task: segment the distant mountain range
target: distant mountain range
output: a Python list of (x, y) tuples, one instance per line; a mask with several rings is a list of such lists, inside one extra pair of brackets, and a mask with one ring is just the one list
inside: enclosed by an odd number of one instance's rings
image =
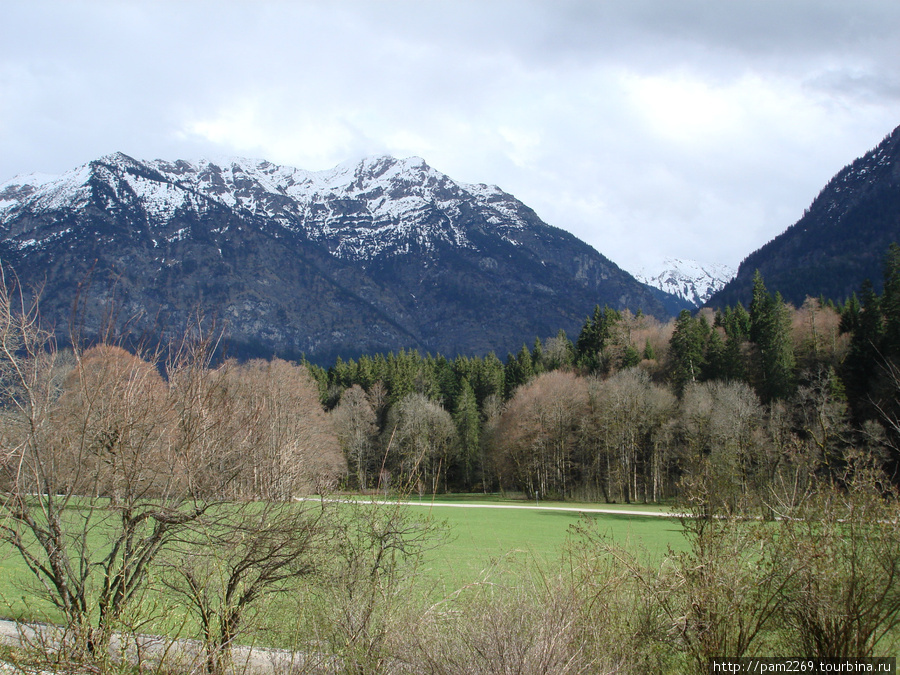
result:
[(56, 177), (36, 175), (18, 177), (0, 185), (0, 260), (28, 288), (41, 287), (43, 316), (64, 333), (77, 303), (77, 322), (90, 334), (107, 323), (152, 335), (179, 331), (198, 307), (225, 325), (233, 354), (305, 356), (326, 363), (335, 357), (409, 348), (448, 354), (497, 352), (501, 357), (537, 336), (554, 335), (561, 328), (575, 334), (596, 303), (666, 317), (684, 301), (642, 284), (575, 236), (544, 223), (530, 208), (495, 186), (458, 183), (418, 159), (371, 158), (322, 172), (309, 172), (257, 160), (141, 161), (115, 153)]
[(882, 262), (890, 244), (900, 241), (900, 126), (876, 147), (844, 168), (829, 181), (800, 219), (783, 233), (747, 257), (741, 264), (735, 278), (707, 301), (708, 305), (718, 307), (749, 302), (754, 272), (759, 269), (770, 292), (780, 292), (785, 299), (797, 305), (801, 304), (807, 296), (828, 298), (837, 301), (849, 298), (868, 277), (879, 291), (882, 284)]
[(716, 292), (725, 286), (736, 274), (736, 270), (724, 264), (702, 263), (692, 260), (684, 260), (673, 258), (667, 258), (656, 269), (644, 268), (634, 276), (643, 283), (682, 299), (690, 307), (699, 308)]

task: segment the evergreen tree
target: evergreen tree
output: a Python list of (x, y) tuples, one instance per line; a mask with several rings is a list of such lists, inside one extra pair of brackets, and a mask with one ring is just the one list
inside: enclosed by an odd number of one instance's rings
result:
[(772, 296), (766, 289), (758, 270), (754, 277), (753, 293), (750, 311), (750, 339), (755, 345), (755, 357), (754, 361), (755, 385), (757, 393), (764, 402), (788, 398), (793, 394), (795, 387), (795, 359), (792, 341), (790, 315), (788, 308), (779, 294)]
[(754, 276), (749, 316), (750, 322), (748, 336), (751, 341), (757, 344), (765, 339), (764, 334), (771, 317), (773, 300), (766, 288), (760, 271), (756, 270)]
[(375, 362), (369, 355), (361, 355), (356, 366), (356, 375), (354, 384), (359, 384), (364, 390), (368, 391), (377, 380), (375, 373)]
[(722, 315), (721, 326), (725, 331), (728, 338), (734, 338), (740, 341), (744, 341), (750, 338), (750, 332), (751, 320), (750, 315), (740, 302), (735, 308), (726, 307), (724, 314)]
[(427, 369), (429, 382), (425, 393), (431, 399), (442, 403), (449, 407), (458, 395), (459, 382), (452, 364), (443, 356), (439, 354), (435, 358), (428, 358)]
[(539, 337), (538, 336), (535, 340), (534, 346), (531, 353), (531, 357), (533, 369), (533, 374), (537, 375), (545, 371), (544, 353), (543, 346)]
[(706, 354), (707, 364), (703, 371), (703, 380), (727, 380), (731, 379), (727, 375), (728, 367), (727, 358), (728, 358), (726, 346), (718, 331), (712, 330), (709, 336)]
[(460, 483), (465, 490), (471, 490), (477, 480), (480, 470), (480, 415), (474, 391), (467, 379), (463, 379), (460, 384), (459, 391), (454, 407), (453, 418), (456, 425), (459, 449)]
[(749, 339), (751, 322), (750, 315), (739, 302), (735, 308), (728, 306), (716, 315), (716, 326), (722, 328), (725, 332), (724, 344), (720, 346), (714, 342), (710, 345), (712, 352), (710, 359), (716, 362), (711, 368), (711, 379), (720, 379), (728, 381), (747, 381), (747, 373), (744, 346)]
[(481, 360), (476, 360), (476, 366), (474, 370), (474, 377), (468, 379), (474, 391), (480, 410), (486, 399), (493, 395), (501, 397), (505, 396), (505, 367), (495, 353), (491, 352)]
[(637, 366), (641, 361), (641, 354), (632, 344), (628, 344), (625, 349), (623, 357), (623, 368), (629, 368)]
[(880, 307), (884, 322), (884, 334), (882, 344), (882, 357), (894, 359), (900, 356), (900, 247), (895, 243), (890, 246), (884, 262), (884, 289), (880, 303)]
[(385, 383), (388, 389), (391, 406), (417, 390), (417, 383), (422, 358), (416, 350), (401, 350), (397, 353), (390, 353), (387, 358)]
[(615, 310), (607, 306), (602, 309), (596, 305), (592, 316), (588, 318), (583, 326), (575, 345), (576, 357), (576, 363), (582, 368), (590, 372), (594, 372), (602, 368), (602, 352), (612, 335), (613, 329), (617, 322), (621, 320), (621, 314)]
[(524, 344), (516, 356), (509, 353), (505, 370), (505, 396), (508, 400), (512, 395), (516, 388), (530, 381), (534, 375), (531, 353)]
[(850, 334), (850, 343), (847, 355), (841, 369), (841, 376), (845, 385), (848, 401), (854, 416), (858, 422), (879, 415), (876, 400), (882, 398), (878, 392), (881, 371), (884, 363), (885, 337), (885, 317), (882, 311), (882, 299), (875, 292), (873, 284), (867, 278), (860, 287), (859, 298), (855, 295), (848, 301), (841, 315), (840, 331)]
[(670, 341), (670, 380), (677, 393), (680, 395), (687, 383), (701, 380), (707, 364), (706, 355), (707, 344), (711, 328), (703, 317), (692, 317), (690, 311), (683, 309), (676, 321), (672, 337)]

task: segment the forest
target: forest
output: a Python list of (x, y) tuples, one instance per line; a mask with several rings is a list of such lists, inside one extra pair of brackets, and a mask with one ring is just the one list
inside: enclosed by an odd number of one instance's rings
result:
[(691, 476), (714, 476), (718, 498), (732, 506), (762, 495), (781, 472), (796, 470), (791, 462), (804, 462), (815, 475), (838, 475), (845, 468), (847, 455), (863, 451), (893, 476), (898, 468), (897, 358), (900, 354), (900, 249), (893, 245), (885, 260), (884, 292), (878, 296), (869, 283), (844, 302), (809, 298), (798, 308), (767, 291), (764, 280), (757, 274), (750, 306), (686, 312), (665, 324), (649, 316), (596, 307), (573, 342), (564, 332), (525, 345), (502, 361), (495, 356), (446, 358), (406, 351), (337, 362), (327, 370), (308, 365), (333, 425), (348, 465), (343, 487), (364, 492), (406, 485), (420, 492), (523, 492), (527, 497), (613, 502), (654, 502), (675, 498)]

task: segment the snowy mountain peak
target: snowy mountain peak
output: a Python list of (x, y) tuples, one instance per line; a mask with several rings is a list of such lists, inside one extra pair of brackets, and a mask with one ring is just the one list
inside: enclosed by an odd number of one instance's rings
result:
[(681, 298), (696, 307), (700, 307), (716, 292), (735, 276), (736, 270), (724, 264), (712, 263), (702, 263), (692, 260), (684, 260), (673, 258), (667, 258), (656, 268), (644, 268), (634, 275), (641, 282)]
[[(284, 230), (324, 244), (335, 257), (359, 260), (407, 253), (411, 247), (429, 249), (442, 244), (463, 247), (473, 247), (468, 231), (477, 221), (478, 227), (491, 226), (502, 237), (523, 229), (535, 216), (528, 208), (495, 186), (461, 184), (429, 166), (422, 158), (369, 157), (322, 171), (308, 171), (260, 160), (235, 157), (169, 161), (163, 160), (141, 161), (117, 151), (57, 177), (21, 177), (0, 185), (0, 225), (22, 213), (33, 214), (78, 209), (90, 202), (104, 212), (124, 208), (164, 238), (176, 218), (220, 207), (233, 211), (241, 218), (252, 216)], [(28, 232), (20, 236), (30, 245), (40, 245), (40, 234)]]
[(417, 158), (370, 157), (322, 171), (308, 171), (245, 157), (140, 161), (115, 152), (58, 177), (23, 177), (0, 185), (0, 257), (26, 288), (42, 287), (42, 314), (49, 323), (65, 327), (77, 301), (85, 332), (108, 330), (107, 318), (122, 316), (129, 330), (152, 332), (187, 325), (199, 306), (228, 325), (229, 356), (304, 355), (323, 360), (410, 348), (445, 354), (505, 352), (519, 348), (523, 336), (577, 331), (584, 316), (598, 303), (664, 317), (668, 310), (661, 298), (576, 237), (543, 223), (534, 211), (497, 187), (459, 183)]

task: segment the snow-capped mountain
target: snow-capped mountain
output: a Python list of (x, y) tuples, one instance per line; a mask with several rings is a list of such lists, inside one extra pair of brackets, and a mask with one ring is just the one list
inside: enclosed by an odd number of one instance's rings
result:
[(0, 258), (24, 283), (43, 286), (43, 310), (57, 325), (66, 326), (76, 298), (88, 329), (95, 329), (113, 313), (133, 329), (155, 330), (156, 324), (181, 325), (198, 305), (226, 320), (231, 341), (246, 352), (297, 354), (320, 357), (412, 347), (451, 354), (515, 351), (525, 339), (577, 331), (596, 303), (665, 316), (661, 297), (572, 235), (544, 223), (530, 208), (495, 186), (459, 183), (417, 158), (374, 157), (316, 173), (278, 165), (262, 160), (139, 161), (117, 152), (56, 177), (37, 175), (17, 177), (0, 185)]
[[(526, 227), (521, 204), (495, 186), (460, 184), (428, 166), (421, 158), (396, 159), (378, 156), (317, 173), (276, 165), (266, 161), (239, 158), (169, 162), (161, 160), (138, 162), (119, 152), (57, 177), (38, 174), (15, 178), (0, 185), (0, 224), (24, 212), (87, 207), (93, 196), (93, 184), (98, 178), (114, 188), (104, 204), (110, 210), (126, 205), (144, 210), (148, 224), (164, 228), (150, 235), (156, 245), (181, 233), (165, 233), (164, 226), (180, 211), (202, 212), (211, 201), (248, 216), (259, 217), (325, 244), (334, 256), (358, 261), (404, 252), (413, 242), (427, 249), (439, 241), (472, 248), (461, 224), (466, 201), (486, 210), (485, 221), (501, 234)], [(21, 240), (22, 247), (40, 245), (40, 240)]]
[(696, 308), (702, 306), (708, 298), (727, 284), (736, 275), (736, 270), (724, 264), (712, 263), (702, 263), (692, 260), (684, 260), (673, 258), (667, 258), (655, 269), (644, 268), (635, 275), (638, 280), (648, 285), (680, 298)]

